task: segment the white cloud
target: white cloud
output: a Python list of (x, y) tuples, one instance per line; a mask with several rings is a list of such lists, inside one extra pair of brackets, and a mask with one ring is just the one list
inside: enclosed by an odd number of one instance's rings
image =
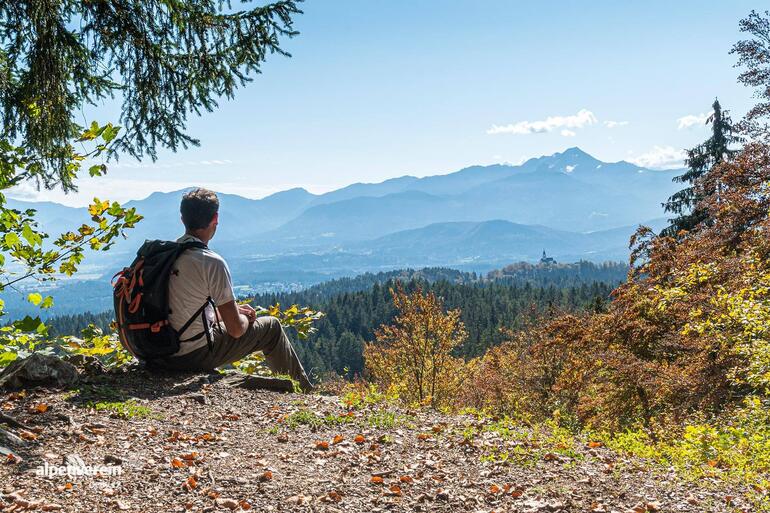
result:
[(713, 113), (701, 113), (694, 115), (688, 115), (681, 117), (677, 119), (678, 126), (678, 130), (688, 129), (698, 125), (705, 125), (707, 118)]
[(596, 117), (592, 112), (582, 108), (577, 114), (566, 116), (550, 116), (544, 120), (532, 121), (522, 121), (506, 125), (494, 125), (485, 132), (490, 135), (503, 134), (512, 134), (519, 135), (550, 132), (556, 129), (578, 129), (588, 125), (592, 125), (598, 122)]
[(575, 132), (571, 130), (565, 129), (560, 132), (562, 136), (568, 137), (572, 137), (576, 135), (576, 132)]
[(628, 125), (630, 123), (627, 121), (618, 121), (608, 120), (603, 122), (603, 123), (607, 128), (611, 129), (619, 127)]
[(669, 146), (655, 146), (649, 151), (639, 155), (629, 161), (639, 166), (654, 169), (670, 169), (683, 167), (686, 156), (685, 151)]

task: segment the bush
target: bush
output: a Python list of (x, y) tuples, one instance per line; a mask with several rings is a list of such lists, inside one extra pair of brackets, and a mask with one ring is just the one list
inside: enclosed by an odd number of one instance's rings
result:
[(400, 286), (391, 291), (397, 312), (393, 325), (382, 325), (376, 332), (376, 342), (366, 344), (364, 351), (365, 364), (374, 380), (386, 390), (396, 394), (406, 403), (428, 405), (436, 408), (452, 406), (470, 369), (463, 359), (453, 356), (452, 351), (465, 341), (467, 335), (458, 310), (444, 311), (443, 302), (432, 293), (424, 294), (420, 287), (412, 293), (406, 293)]

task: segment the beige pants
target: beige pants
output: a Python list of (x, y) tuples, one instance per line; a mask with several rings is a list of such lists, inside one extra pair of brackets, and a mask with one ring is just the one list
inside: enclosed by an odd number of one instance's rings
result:
[(298, 382), (303, 390), (310, 391), (312, 386), (294, 349), (279, 321), (273, 317), (263, 316), (256, 319), (241, 337), (235, 338), (226, 333), (224, 324), (220, 323), (219, 328), (214, 330), (212, 350), (205, 346), (184, 355), (164, 358), (157, 362), (158, 366), (171, 370), (208, 371), (241, 359), (257, 351), (263, 352), (267, 364), (272, 372), (289, 375)]

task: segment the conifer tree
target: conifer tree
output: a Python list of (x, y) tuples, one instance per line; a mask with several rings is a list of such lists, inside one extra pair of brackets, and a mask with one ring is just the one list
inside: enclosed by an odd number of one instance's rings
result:
[(711, 125), (712, 133), (711, 137), (704, 142), (687, 151), (687, 171), (681, 175), (674, 178), (677, 182), (689, 185), (673, 195), (663, 205), (666, 212), (675, 213), (676, 217), (669, 219), (670, 225), (662, 231), (661, 235), (666, 236), (679, 237), (682, 231), (690, 232), (702, 223), (709, 222), (708, 212), (700, 204), (702, 200), (716, 193), (715, 187), (705, 187), (701, 179), (715, 166), (733, 156), (735, 152), (729, 145), (740, 142), (741, 138), (736, 135), (728, 111), (723, 111), (717, 99), (712, 105), (713, 113), (707, 118), (706, 123)]
[(1, 151), (13, 145), (23, 145), (29, 164), (22, 179), (36, 179), (39, 185), (74, 190), (74, 178), (70, 165), (72, 154), (71, 141), (83, 133), (83, 108), (117, 97), (121, 103), (120, 132), (108, 151), (126, 153), (138, 159), (147, 156), (155, 159), (158, 146), (177, 150), (199, 142), (185, 131), (188, 114), (214, 110), (220, 97), (232, 98), (236, 89), (252, 79), (270, 53), (288, 55), (280, 46), (281, 38), (295, 36), (292, 17), (299, 13), (298, 0), (281, 0), (266, 5), (259, 3), (250, 9), (234, 8), (225, 0), (14, 0), (0, 2), (0, 141), (0, 164), (15, 165)]

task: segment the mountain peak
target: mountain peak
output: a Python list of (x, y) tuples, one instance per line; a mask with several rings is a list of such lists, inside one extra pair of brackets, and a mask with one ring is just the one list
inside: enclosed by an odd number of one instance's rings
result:
[(554, 156), (566, 157), (572, 159), (588, 159), (592, 161), (597, 161), (599, 160), (584, 151), (578, 147), (572, 147), (567, 149), (560, 154), (558, 153)]

